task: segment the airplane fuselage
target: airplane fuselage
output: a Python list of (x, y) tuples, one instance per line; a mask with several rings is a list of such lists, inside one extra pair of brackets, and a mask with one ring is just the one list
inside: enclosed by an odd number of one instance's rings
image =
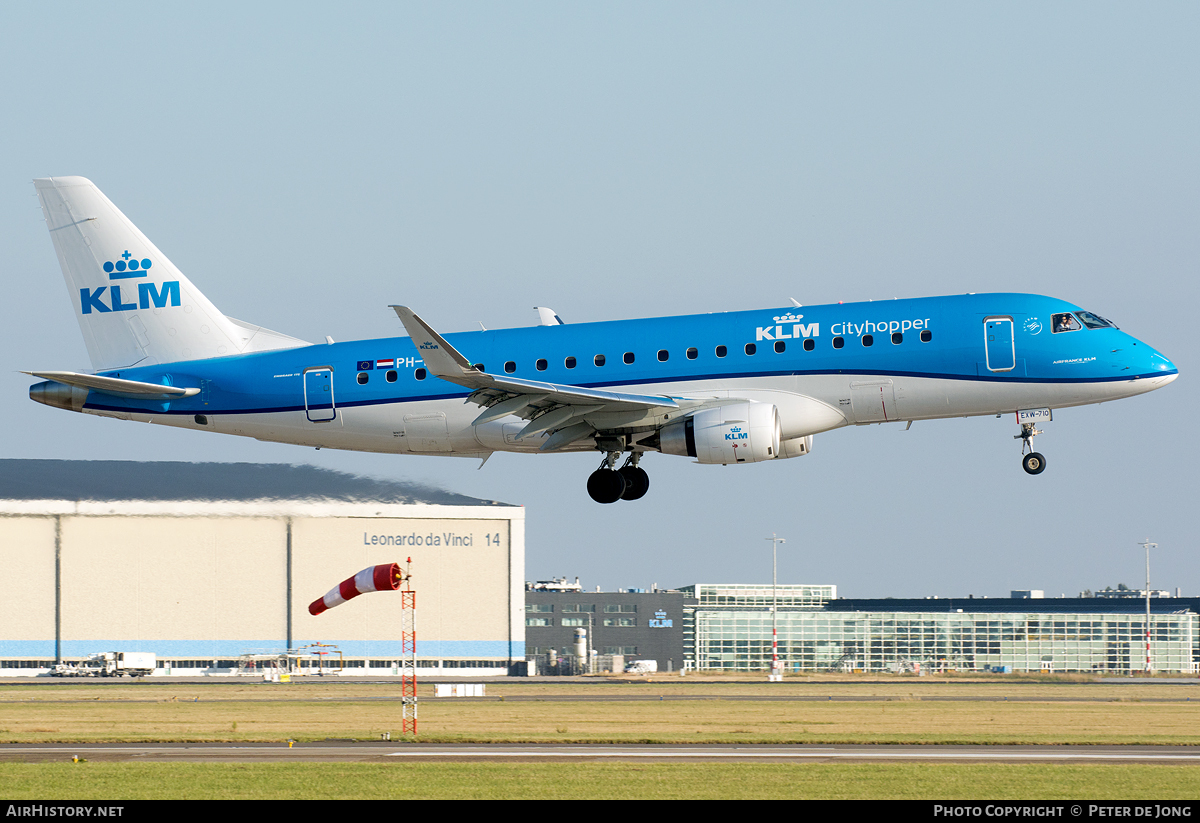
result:
[(551, 309), (540, 307), (542, 326), (441, 335), (407, 306), (392, 306), (409, 336), (317, 345), (226, 316), (93, 184), (80, 176), (33, 181), (95, 373), (38, 370), (29, 396), (40, 402), (74, 411), (323, 448), (486, 458), (494, 452), (598, 451), (605, 456), (586, 484), (591, 498), (602, 503), (639, 499), (649, 490), (649, 475), (638, 463), (649, 452), (690, 457), (703, 464), (741, 464), (808, 455), (815, 434), (844, 426), (1016, 412), (1025, 472), (1039, 475), (1047, 463), (1030, 442), (1053, 409), (1118, 399), (1162, 387), (1178, 375), (1174, 363), (1103, 318), (1058, 299), (1027, 294), (976, 294), (565, 325)]
[[(1004, 413), (1033, 408), (1059, 408), (1118, 399), (1149, 391), (1175, 379), (1176, 366), (1152, 348), (1114, 327), (1052, 329), (1052, 318), (1081, 310), (1059, 299), (1025, 294), (962, 295), (446, 334), (446, 340), (482, 371), (536, 381), (692, 399), (735, 397), (778, 407), (782, 439), (795, 439), (847, 425)], [(546, 436), (515, 440), (524, 423), (514, 417), (473, 425), (480, 408), (463, 402), (472, 391), (434, 377), (410, 337), (397, 337), (320, 345), (99, 372), (105, 376), (200, 389), (198, 394), (182, 399), (150, 400), (91, 393), (81, 411), (316, 447), (479, 457), (494, 451), (538, 451)], [(633, 432), (659, 427), (671, 413), (613, 413), (598, 409), (589, 420), (598, 431)], [(587, 439), (564, 450), (595, 450), (596, 444)]]

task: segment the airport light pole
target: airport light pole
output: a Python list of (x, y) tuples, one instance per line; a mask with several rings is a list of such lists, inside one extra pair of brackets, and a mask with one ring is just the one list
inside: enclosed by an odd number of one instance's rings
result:
[(765, 539), (772, 542), (773, 574), (772, 581), (772, 664), (768, 679), (772, 682), (777, 682), (782, 680), (781, 666), (778, 655), (777, 638), (777, 544), (787, 542), (773, 533), (771, 537)]
[(1149, 541), (1148, 538), (1139, 543), (1144, 547), (1146, 556), (1145, 610), (1145, 667), (1144, 672), (1147, 674), (1151, 673), (1151, 640), (1150, 621), (1151, 617), (1150, 604), (1150, 548), (1157, 548), (1157, 544)]

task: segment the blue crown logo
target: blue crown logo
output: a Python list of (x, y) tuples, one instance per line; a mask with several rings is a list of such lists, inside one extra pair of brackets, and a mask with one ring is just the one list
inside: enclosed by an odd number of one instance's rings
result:
[(109, 280), (127, 279), (147, 276), (148, 272), (152, 265), (152, 261), (148, 257), (139, 261), (126, 249), (116, 262), (108, 261), (103, 264), (104, 271), (109, 274)]

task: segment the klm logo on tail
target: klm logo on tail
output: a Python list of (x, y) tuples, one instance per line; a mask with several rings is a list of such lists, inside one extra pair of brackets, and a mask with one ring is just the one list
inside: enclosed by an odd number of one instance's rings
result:
[[(120, 285), (102, 286), (96, 289), (80, 288), (81, 312), (86, 315), (96, 312), (131, 311), (139, 309), (164, 308), (168, 305), (176, 307), (181, 305), (180, 286), (179, 281), (165, 281), (160, 288), (153, 282), (143, 282), (138, 284), (137, 302), (123, 302)], [(147, 277), (153, 262), (148, 257), (139, 260), (126, 249), (116, 262), (107, 261), (102, 265), (110, 280), (117, 280)], [(103, 299), (105, 290), (109, 292), (109, 302), (105, 303)]]
[(153, 263), (148, 257), (140, 261), (133, 257), (127, 249), (115, 263), (111, 261), (105, 262), (103, 266), (104, 271), (109, 274), (109, 280), (136, 278), (146, 276)]

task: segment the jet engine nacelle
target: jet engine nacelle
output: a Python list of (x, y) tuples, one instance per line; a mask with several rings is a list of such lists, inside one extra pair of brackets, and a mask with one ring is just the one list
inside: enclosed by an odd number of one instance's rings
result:
[(811, 452), (813, 439), (813, 435), (808, 435), (803, 437), (787, 439), (781, 442), (778, 457), (780, 459), (804, 456)]
[(663, 453), (694, 457), (700, 464), (736, 464), (757, 462), (774, 459), (780, 455), (781, 426), (778, 411), (772, 403), (743, 403), (702, 410), (688, 417), (664, 427), (660, 432), (660, 448)]

